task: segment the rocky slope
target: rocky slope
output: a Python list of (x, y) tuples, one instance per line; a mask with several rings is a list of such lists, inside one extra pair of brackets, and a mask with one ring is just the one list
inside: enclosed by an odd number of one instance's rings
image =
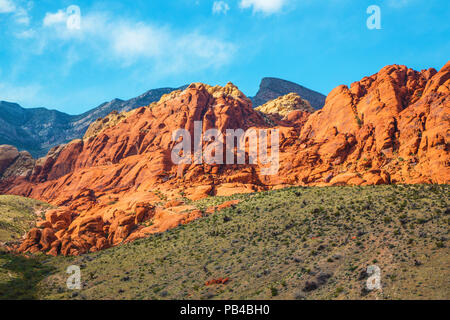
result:
[[(114, 125), (101, 128), (88, 137), (51, 150), (47, 157), (37, 162), (33, 170), (26, 175), (4, 178), (0, 184), (0, 192), (27, 196), (59, 205), (58, 209), (48, 212), (45, 220), (38, 223), (38, 228), (31, 230), (18, 250), (31, 252), (44, 251), (53, 254), (76, 255), (103, 249), (175, 227), (208, 214), (179, 201), (186, 198), (197, 199), (211, 195), (226, 195), (272, 189), (293, 185), (366, 185), (395, 183), (446, 183), (450, 181), (449, 157), (450, 61), (438, 72), (432, 69), (419, 72), (400, 65), (387, 66), (376, 74), (353, 83), (350, 88), (341, 85), (330, 93), (323, 109), (312, 113), (294, 110), (283, 119), (266, 115), (252, 108), (251, 101), (232, 84), (223, 87), (193, 84), (183, 91), (179, 90), (162, 97), (159, 102), (132, 111)], [(172, 164), (171, 157), (173, 131), (182, 128), (192, 132), (196, 121), (203, 121), (203, 132), (214, 127), (225, 133), (225, 129), (276, 128), (280, 133), (280, 166), (276, 175), (262, 175), (262, 163), (240, 165)], [(211, 144), (205, 144), (202, 150), (206, 153)]]
[(121, 111), (129, 111), (138, 107), (146, 105), (159, 100), (161, 96), (177, 89), (173, 88), (162, 88), (150, 90), (138, 97), (126, 101), (118, 99), (103, 104), (83, 114), (74, 116), (54, 110), (50, 110), (43, 108), (26, 109), (15, 103), (0, 101), (0, 144), (12, 145), (21, 150), (25, 150), (29, 152), (35, 157), (39, 157), (43, 156), (53, 147), (70, 141), (74, 139), (81, 138), (90, 124), (97, 119), (106, 116), (114, 110)]
[(304, 87), (295, 83), (288, 81), (276, 78), (263, 78), (261, 82), (259, 90), (255, 97), (251, 98), (255, 107), (259, 107), (269, 101), (288, 94), (291, 93), (296, 93), (304, 99), (310, 102), (311, 106), (316, 110), (320, 109), (324, 106), (326, 97), (322, 94)]

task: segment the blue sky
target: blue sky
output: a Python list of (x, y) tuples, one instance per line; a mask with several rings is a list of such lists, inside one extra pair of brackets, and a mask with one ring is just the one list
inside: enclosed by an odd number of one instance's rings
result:
[[(262, 0), (135, 0), (131, 1), (45, 0), (34, 1), (20, 0), (0, 0), (0, 100), (19, 102), (23, 107), (47, 107), (73, 114), (78, 114), (114, 98), (129, 99), (152, 88), (174, 87), (193, 82), (203, 82), (213, 85), (233, 81), (246, 95), (255, 95), (262, 77), (271, 76), (290, 80), (326, 94), (340, 84), (349, 84), (377, 71), (387, 64), (403, 64), (418, 70), (433, 67), (439, 70), (450, 58), (450, 0)], [(370, 5), (378, 5), (381, 10), (381, 29), (368, 30), (366, 22), (370, 15), (365, 12)], [(74, 10), (67, 10), (72, 4), (80, 8), (80, 24), (74, 19)]]

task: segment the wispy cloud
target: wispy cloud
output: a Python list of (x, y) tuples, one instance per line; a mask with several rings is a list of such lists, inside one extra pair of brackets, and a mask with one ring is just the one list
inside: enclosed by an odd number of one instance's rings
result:
[(35, 37), (36, 36), (36, 32), (32, 29), (29, 29), (21, 31), (15, 33), (15, 36), (20, 39), (31, 39)]
[(43, 23), (44, 26), (50, 26), (62, 23), (66, 23), (68, 16), (66, 13), (66, 11), (60, 10), (59, 10), (55, 13), (53, 13), (47, 12), (44, 18)]
[(212, 10), (214, 14), (227, 14), (227, 13), (230, 9), (229, 4), (223, 1), (216, 1), (213, 3), (213, 7)]
[(31, 1), (24, 3), (24, 1), (2, 0), (0, 0), (0, 14), (9, 14), (12, 18), (15, 23), (22, 25), (29, 26), (30, 22), (29, 10), (31, 10), (33, 6), (33, 2)]
[(81, 16), (81, 26), (79, 30), (72, 30), (65, 25), (69, 17), (65, 10), (60, 10), (54, 13), (48, 12), (42, 23), (41, 42), (50, 45), (55, 41), (63, 42), (72, 48), (76, 47), (79, 49), (77, 55), (80, 60), (85, 52), (85, 58), (99, 57), (103, 61), (113, 60), (126, 67), (138, 63), (147, 63), (160, 73), (180, 73), (188, 70), (195, 71), (210, 67), (218, 67), (229, 62), (236, 50), (236, 46), (232, 43), (221, 39), (213, 34), (205, 34), (195, 30), (181, 32), (173, 30), (171, 27), (156, 25), (128, 19), (120, 19), (110, 14), (103, 12), (90, 12)]
[(287, 0), (240, 0), (240, 7), (244, 9), (252, 8), (254, 13), (255, 12), (261, 12), (268, 15), (276, 13), (280, 11), (283, 7), (286, 4)]
[(28, 14), (28, 10), (27, 10), (23, 8), (18, 8), (15, 13), (15, 19), (17, 23), (25, 25), (29, 25), (30, 23), (30, 18)]
[(9, 0), (0, 0), (0, 13), (10, 13), (15, 11), (16, 9), (16, 7), (13, 1)]

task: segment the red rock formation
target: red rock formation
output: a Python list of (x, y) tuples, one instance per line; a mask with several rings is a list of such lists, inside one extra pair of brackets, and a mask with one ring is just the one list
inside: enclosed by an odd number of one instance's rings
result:
[(300, 134), (300, 150), (297, 154), (298, 162), (310, 168), (306, 175), (300, 177), (304, 183), (319, 182), (321, 178), (325, 183), (330, 174), (334, 177), (352, 172), (358, 174), (363, 183), (445, 183), (449, 182), (448, 151), (450, 98), (449, 94), (450, 62), (438, 73), (433, 69), (420, 72), (397, 65), (384, 67), (379, 73), (355, 83), (349, 88), (342, 86), (335, 89), (329, 94), (325, 107), (309, 117)]
[(226, 278), (221, 278), (209, 280), (205, 282), (205, 286), (210, 286), (216, 284), (220, 285), (221, 284), (226, 284), (231, 280), (228, 277)]
[[(51, 254), (75, 255), (99, 250), (169, 229), (196, 219), (215, 210), (204, 213), (179, 201), (185, 197), (197, 199), (211, 195), (229, 195), (235, 193), (246, 193), (295, 185), (359, 185), (393, 183), (448, 183), (450, 179), (449, 161), (450, 61), (438, 73), (433, 69), (418, 72), (403, 66), (387, 66), (374, 75), (352, 84), (350, 88), (341, 85), (330, 93), (323, 109), (312, 114), (296, 110), (283, 117), (265, 115), (252, 109), (251, 102), (231, 83), (224, 87), (211, 87), (201, 84), (193, 84), (186, 89), (165, 96), (157, 103), (130, 112), (113, 125), (97, 130), (83, 140), (78, 140), (50, 151), (47, 157), (38, 161), (31, 175), (3, 179), (0, 183), (0, 192), (27, 196), (47, 201), (60, 207), (47, 213), (46, 220), (39, 223), (40, 229), (32, 229), (18, 250), (31, 252), (45, 251)], [(171, 160), (172, 131), (183, 128), (193, 133), (194, 121), (203, 121), (203, 132), (214, 127), (225, 133), (225, 129), (276, 128), (280, 130), (280, 168), (278, 174), (271, 176), (261, 175), (261, 165), (174, 165)]]

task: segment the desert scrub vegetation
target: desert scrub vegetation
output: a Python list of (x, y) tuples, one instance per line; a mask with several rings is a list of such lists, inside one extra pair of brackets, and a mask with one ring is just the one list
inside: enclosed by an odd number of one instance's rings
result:
[[(51, 270), (35, 286), (33, 294), (42, 299), (450, 299), (448, 234), (450, 217), (448, 185), (387, 185), (360, 187), (294, 187), (281, 190), (225, 197), (212, 197), (191, 203), (202, 210), (236, 198), (242, 201), (236, 205), (166, 232), (107, 250), (78, 257), (39, 257), (39, 265)], [(83, 288), (77, 292), (66, 289), (66, 268), (70, 265), (81, 266)], [(367, 267), (374, 264), (380, 267), (382, 290), (368, 292), (365, 288)], [(221, 278), (229, 278), (228, 283), (206, 286), (205, 282)], [(8, 281), (4, 276), (0, 281)]]
[(31, 228), (35, 225), (35, 221), (43, 215), (47, 209), (51, 208), (50, 204), (36, 200), (17, 196), (7, 195), (0, 195), (0, 243), (3, 242), (16, 241), (26, 233)]

